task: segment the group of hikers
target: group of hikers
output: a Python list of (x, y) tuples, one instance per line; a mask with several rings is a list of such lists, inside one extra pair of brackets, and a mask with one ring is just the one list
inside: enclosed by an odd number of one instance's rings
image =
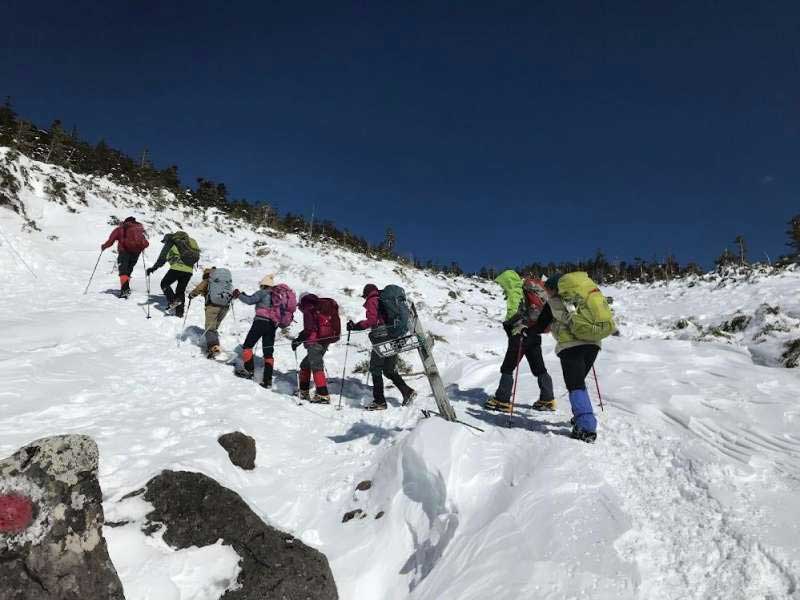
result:
[[(602, 339), (615, 333), (616, 327), (606, 299), (585, 272), (555, 273), (545, 280), (521, 277), (516, 271), (506, 270), (496, 278), (506, 298), (506, 312), (503, 324), (508, 340), (497, 389), (484, 405), (487, 410), (512, 413), (519, 365), (524, 355), (541, 390), (533, 409), (553, 412), (556, 408), (553, 382), (543, 360), (541, 335), (549, 331), (556, 340), (555, 352), (559, 359), (572, 410), (572, 437), (590, 443), (596, 440), (597, 423), (585, 382), (599, 353)], [(287, 284), (276, 283), (274, 274), (268, 274), (260, 281), (258, 290), (250, 295), (233, 287), (230, 269), (210, 267), (203, 270), (201, 282), (188, 294), (189, 302), (198, 297), (204, 297), (206, 357), (212, 359), (221, 355), (218, 330), (235, 299), (255, 307), (254, 319), (242, 345), (241, 361), (235, 368), (235, 375), (250, 380), (256, 376), (254, 347), (261, 341), (263, 366), (262, 387), (271, 388), (275, 366), (274, 353), (276, 332), (292, 324), (297, 308), (302, 314), (302, 332), (291, 341), (293, 351), (304, 345), (306, 354), (299, 366), (297, 395), (311, 403), (330, 404), (324, 357), (330, 345), (340, 340), (341, 326), (338, 304), (332, 299), (305, 292), (299, 299)], [(168, 262), (169, 269), (159, 284), (167, 301), (166, 314), (184, 317), (187, 287), (200, 256), (200, 248), (193, 238), (181, 230), (163, 236), (161, 252), (153, 265), (145, 270), (148, 277)], [(403, 289), (391, 284), (382, 290), (370, 282), (363, 287), (365, 318), (357, 322), (347, 321), (348, 343), (350, 332), (368, 330), (373, 346), (395, 338), (400, 317), (396, 307), (406, 305)], [(131, 216), (115, 228), (101, 247), (101, 252), (117, 241), (121, 299), (129, 297), (133, 269), (148, 244), (142, 225)], [(369, 362), (373, 401), (364, 408), (373, 411), (388, 408), (384, 391), (384, 376), (401, 392), (403, 406), (410, 404), (418, 394), (404, 380), (398, 370), (398, 355), (386, 356), (373, 347)], [(312, 380), (315, 387), (313, 397), (310, 391)]]

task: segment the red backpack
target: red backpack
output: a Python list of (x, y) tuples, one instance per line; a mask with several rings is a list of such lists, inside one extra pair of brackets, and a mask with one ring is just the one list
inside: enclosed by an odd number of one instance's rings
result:
[(149, 246), (149, 243), (146, 237), (143, 225), (137, 222), (131, 222), (123, 225), (122, 244), (127, 252), (141, 252)]
[(543, 280), (532, 278), (526, 278), (523, 283), (524, 303), (528, 323), (531, 324), (537, 320), (544, 307), (547, 302), (547, 296)]
[(341, 322), (338, 305), (335, 300), (328, 298), (318, 298), (316, 306), (318, 325), (318, 336), (323, 343), (334, 343), (339, 341), (341, 332)]

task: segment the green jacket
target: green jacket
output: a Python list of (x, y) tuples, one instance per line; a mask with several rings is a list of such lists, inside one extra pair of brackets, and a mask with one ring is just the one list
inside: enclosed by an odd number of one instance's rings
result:
[(167, 261), (170, 265), (170, 269), (189, 273), (193, 273), (193, 266), (184, 264), (177, 247), (172, 241), (172, 234), (166, 234), (162, 240), (163, 244), (162, 249), (155, 263), (153, 264), (152, 269), (155, 270), (161, 268)]
[(173, 244), (169, 249), (166, 256), (166, 260), (170, 263), (170, 268), (177, 271), (192, 273), (193, 271), (193, 267), (189, 265), (184, 264), (177, 247)]
[(523, 297), (523, 280), (514, 270), (506, 270), (496, 277), (495, 282), (500, 285), (503, 290), (506, 299), (507, 307), (505, 320), (507, 321), (516, 316), (519, 312)]

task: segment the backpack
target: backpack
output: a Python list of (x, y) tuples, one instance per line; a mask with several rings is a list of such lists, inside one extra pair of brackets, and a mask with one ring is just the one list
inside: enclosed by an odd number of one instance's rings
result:
[(225, 268), (216, 268), (211, 271), (208, 279), (207, 302), (216, 306), (228, 306), (233, 298), (233, 293), (232, 277), (229, 269)]
[(123, 234), (122, 236), (123, 242), (122, 246), (129, 252), (141, 252), (149, 246), (149, 243), (146, 237), (143, 225), (137, 222), (131, 222), (123, 225)]
[(279, 327), (284, 328), (288, 327), (293, 321), (294, 313), (297, 307), (297, 303), (296, 296), (293, 290), (284, 284), (279, 284), (271, 287), (271, 306), (267, 311), (269, 318), (273, 320)]
[(176, 232), (172, 237), (172, 242), (176, 247), (181, 258), (181, 262), (187, 266), (193, 266), (199, 261), (200, 255), (200, 249), (196, 241), (184, 232)]
[(544, 307), (547, 301), (547, 296), (543, 281), (535, 278), (526, 278), (523, 282), (523, 299), (521, 308), (521, 312), (529, 324), (536, 322)]
[(328, 298), (319, 298), (316, 304), (318, 327), (318, 333), (320, 340), (324, 343), (335, 343), (339, 341), (341, 332), (341, 322), (338, 305), (335, 300)]
[(410, 314), (404, 289), (396, 285), (389, 285), (379, 292), (379, 310), (384, 318), (387, 331), (390, 338), (397, 338), (407, 333), (409, 329)]
[(597, 286), (588, 276), (586, 272), (573, 272), (565, 275), (560, 278), (558, 285), (559, 294), (565, 303), (572, 304), (575, 308), (569, 323), (569, 330), (579, 340), (594, 342), (598, 342), (616, 332), (616, 326), (613, 319), (613, 314), (606, 299)]

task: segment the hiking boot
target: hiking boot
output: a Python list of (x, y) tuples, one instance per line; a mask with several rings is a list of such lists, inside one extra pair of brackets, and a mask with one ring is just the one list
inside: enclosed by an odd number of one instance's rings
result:
[(572, 428), (571, 437), (578, 440), (583, 441), (587, 443), (595, 443), (597, 436), (596, 432), (591, 432), (584, 430), (576, 425)]
[(413, 403), (417, 396), (417, 392), (414, 390), (410, 390), (410, 392), (406, 395), (404, 397), (402, 401), (402, 406), (407, 406)]
[(128, 289), (122, 289), (121, 288), (119, 297), (122, 299), (128, 299), (131, 295), (132, 292), (129, 287)]
[(374, 401), (365, 407), (365, 410), (370, 411), (381, 411), (387, 409), (387, 403), (385, 402)]
[(238, 377), (245, 379), (253, 379), (254, 375), (253, 372), (243, 368), (235, 368), (234, 374)]
[(556, 403), (555, 399), (545, 400), (541, 399), (537, 401), (532, 405), (532, 409), (539, 411), (556, 411)]
[(510, 413), (512, 409), (512, 406), (510, 402), (504, 402), (497, 399), (491, 395), (484, 405), (484, 408), (487, 410)]
[(208, 359), (212, 359), (216, 357), (221, 351), (221, 349), (219, 345), (215, 345), (208, 349), (207, 356)]
[(310, 401), (311, 403), (320, 404), (330, 404), (330, 396), (321, 394), (317, 392)]
[(261, 387), (265, 389), (271, 389), (272, 385), (272, 380), (270, 379), (264, 379), (260, 384)]
[(311, 397), (310, 390), (302, 390), (302, 389), (297, 391), (296, 396), (301, 400), (310, 401)]

